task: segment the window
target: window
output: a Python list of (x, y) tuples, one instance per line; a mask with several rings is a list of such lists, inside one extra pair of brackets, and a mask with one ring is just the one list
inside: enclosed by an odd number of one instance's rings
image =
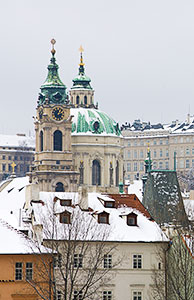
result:
[(87, 96), (84, 96), (84, 104), (87, 104)]
[(168, 170), (169, 168), (169, 162), (167, 160), (165, 163), (165, 169)]
[(54, 151), (62, 151), (62, 132), (60, 130), (56, 130), (53, 135), (54, 141)]
[(186, 148), (186, 155), (189, 155), (190, 153), (190, 152), (189, 148)]
[(180, 168), (184, 168), (184, 161), (185, 160), (181, 159), (179, 164)]
[(161, 148), (160, 150), (160, 157), (164, 156), (163, 155), (163, 152)]
[(194, 148), (192, 148), (192, 155), (194, 155)]
[(104, 255), (104, 268), (108, 269), (112, 268), (112, 255), (108, 254), (109, 255)]
[(60, 200), (60, 205), (63, 206), (71, 206), (71, 201), (73, 200), (69, 199), (62, 199), (64, 200)]
[(128, 140), (128, 146), (131, 146), (131, 144)]
[(154, 158), (158, 157), (157, 156), (157, 152), (158, 151), (154, 150)]
[(163, 162), (159, 162), (159, 169), (163, 169)]
[(9, 172), (13, 171), (12, 170), (12, 167), (9, 163), (8, 168)]
[(70, 216), (71, 218), (71, 213), (70, 213), (66, 211), (60, 214), (60, 223), (66, 224), (70, 224), (71, 223)]
[(164, 144), (163, 143), (162, 139), (161, 141), (160, 139), (160, 145)]
[(140, 291), (133, 291), (133, 300), (142, 300), (142, 292)]
[(133, 268), (136, 269), (141, 269), (142, 267), (142, 255), (140, 254), (137, 254), (133, 255)]
[(155, 139), (153, 143), (155, 145), (157, 145), (157, 141)]
[(142, 139), (140, 142), (141, 147), (142, 146), (144, 146), (144, 141)]
[(62, 255), (59, 253), (58, 255), (54, 257), (53, 262), (54, 269), (55, 268), (60, 268), (62, 264)]
[(194, 168), (194, 159), (192, 159), (192, 168)]
[(26, 280), (32, 280), (33, 272), (33, 267), (32, 262), (27, 262), (26, 265)]
[(119, 186), (119, 163), (117, 160), (115, 171), (115, 178), (116, 186)]
[(104, 204), (105, 207), (110, 208), (114, 208), (115, 204), (114, 206), (115, 202), (111, 201), (105, 201)]
[(58, 192), (64, 192), (64, 187), (63, 183), (59, 182), (57, 183), (56, 184), (55, 191)]
[(127, 225), (130, 226), (137, 226), (137, 215), (133, 213), (132, 213), (128, 215), (127, 218)]
[(8, 159), (11, 160), (12, 160), (12, 156), (9, 156)]
[(190, 163), (188, 159), (186, 161), (186, 168), (189, 168), (190, 167)]
[(22, 280), (22, 262), (16, 262), (15, 267), (15, 280)]
[(169, 142), (167, 141), (169, 140), (166, 140), (166, 144), (167, 146)]
[(2, 167), (2, 171), (6, 171), (6, 164), (3, 164)]
[(137, 171), (137, 162), (134, 162), (134, 171)]
[(127, 157), (130, 158), (131, 156), (131, 152), (129, 150), (127, 153)]
[(105, 212), (103, 212), (99, 214), (98, 217), (98, 223), (107, 224), (109, 223), (109, 214)]
[(138, 151), (134, 150), (134, 158), (137, 158), (137, 152)]
[(153, 169), (157, 169), (157, 162), (154, 161), (153, 164)]
[(131, 170), (131, 163), (127, 163), (127, 171), (130, 172)]
[(82, 268), (83, 257), (82, 254), (74, 254), (74, 264), (73, 262), (74, 268)]
[(98, 160), (94, 160), (92, 164), (92, 185), (101, 185), (101, 169), (100, 162)]
[(43, 132), (41, 129), (40, 134), (40, 151), (43, 151)]
[(57, 296), (56, 300), (62, 300), (62, 292), (58, 290), (57, 292)]
[(140, 162), (140, 171), (143, 171), (144, 169), (144, 162)]
[(110, 291), (103, 291), (103, 298), (101, 299), (106, 300), (112, 300), (112, 292)]
[(3, 154), (2, 159), (5, 160), (6, 158), (5, 154), (4, 156)]
[(83, 296), (83, 295), (82, 291), (78, 291), (74, 290), (74, 296), (73, 300), (82, 300)]
[(169, 152), (167, 148), (166, 151), (166, 157), (169, 157)]
[(144, 158), (144, 154), (143, 150), (140, 150), (140, 158)]
[(137, 146), (137, 141), (135, 139), (134, 144), (134, 146)]
[(14, 156), (14, 160), (17, 161), (18, 159), (18, 157), (16, 156)]
[(76, 96), (76, 104), (79, 104), (79, 96)]

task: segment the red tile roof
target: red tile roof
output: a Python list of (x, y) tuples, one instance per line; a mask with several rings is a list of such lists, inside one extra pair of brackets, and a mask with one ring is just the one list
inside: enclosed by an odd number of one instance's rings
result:
[(133, 208), (137, 210), (146, 216), (147, 218), (152, 219), (152, 218), (148, 211), (147, 210), (135, 194), (108, 194), (109, 197), (115, 200), (115, 206), (116, 208), (120, 207), (125, 206)]

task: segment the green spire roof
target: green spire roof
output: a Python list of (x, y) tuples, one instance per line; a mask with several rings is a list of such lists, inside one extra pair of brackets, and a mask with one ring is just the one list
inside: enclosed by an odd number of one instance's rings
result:
[(90, 78), (85, 75), (85, 72), (83, 60), (83, 49), (81, 45), (80, 50), (80, 60), (78, 76), (73, 79), (73, 85), (72, 89), (88, 89), (92, 90), (92, 88), (90, 84), (91, 80)]
[(66, 87), (63, 83), (59, 77), (58, 70), (58, 65), (56, 64), (56, 60), (55, 55), (56, 51), (54, 48), (54, 44), (57, 42), (53, 39), (51, 41), (52, 45), (52, 49), (51, 52), (52, 56), (50, 62), (48, 66), (48, 74), (46, 80), (42, 86), (41, 87), (41, 93), (39, 94), (38, 105), (42, 105), (46, 102), (48, 104), (52, 103), (55, 104), (62, 104), (66, 103), (67, 97), (66, 91)]

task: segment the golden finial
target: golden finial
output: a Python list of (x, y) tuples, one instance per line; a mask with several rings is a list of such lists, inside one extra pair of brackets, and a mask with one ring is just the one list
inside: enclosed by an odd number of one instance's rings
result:
[(15, 162), (12, 162), (11, 166), (12, 168), (12, 173), (15, 173), (15, 169), (16, 165)]
[(83, 50), (82, 44), (79, 49), (80, 53), (80, 64), (78, 65), (83, 66), (84, 66), (82, 52), (83, 54), (84, 48)]
[(51, 53), (54, 55), (56, 53), (56, 49), (55, 51), (54, 46), (56, 42), (57, 41), (53, 38), (54, 39), (51, 39), (52, 48)]
[(85, 51), (84, 50), (82, 46), (82, 44), (79, 49), (79, 50), (81, 53)]

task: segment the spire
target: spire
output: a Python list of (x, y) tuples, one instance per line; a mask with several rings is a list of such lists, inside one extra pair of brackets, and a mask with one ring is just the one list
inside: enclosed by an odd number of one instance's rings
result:
[(52, 47), (51, 52), (52, 56), (50, 60), (50, 64), (48, 66), (48, 74), (46, 80), (41, 87), (41, 92), (39, 95), (38, 101), (38, 105), (41, 105), (45, 103), (45, 101), (48, 105), (49, 103), (62, 104), (66, 103), (67, 97), (66, 91), (66, 87), (63, 83), (59, 77), (58, 71), (59, 67), (56, 63), (56, 59), (55, 57), (56, 51), (54, 47), (55, 43), (56, 43), (55, 38), (51, 40)]
[(79, 49), (80, 53), (80, 58), (79, 71), (79, 75), (82, 75), (82, 77), (85, 73), (83, 59), (83, 52), (84, 50), (82, 46), (81, 45)]
[(73, 81), (73, 85), (72, 89), (87, 89), (92, 90), (92, 88), (90, 84), (91, 80), (90, 78), (85, 75), (85, 70), (84, 65), (85, 65), (83, 61), (83, 52), (84, 50), (82, 46), (81, 45), (79, 49), (80, 53), (80, 60), (79, 67), (78, 76), (71, 81)]
[(147, 158), (145, 160), (145, 172), (147, 173), (152, 170), (152, 165), (151, 154), (149, 144), (148, 142), (147, 154)]

